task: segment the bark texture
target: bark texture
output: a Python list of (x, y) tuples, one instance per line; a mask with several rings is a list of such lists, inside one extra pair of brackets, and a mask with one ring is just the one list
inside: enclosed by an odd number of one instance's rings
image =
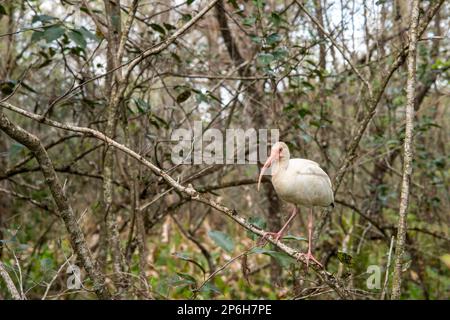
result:
[(411, 17), (409, 37), (409, 48), (407, 64), (408, 74), (406, 92), (407, 90), (406, 119), (403, 164), (403, 173), (399, 213), (395, 254), (395, 259), (393, 280), (392, 287), (392, 299), (399, 299), (401, 295), (402, 272), (403, 266), (403, 258), (405, 247), (407, 224), (406, 220), (409, 200), (411, 175), (412, 173), (413, 147), (414, 112), (416, 88), (416, 56), (418, 36), (418, 28), (420, 4), (420, 0), (414, 0), (411, 11)]

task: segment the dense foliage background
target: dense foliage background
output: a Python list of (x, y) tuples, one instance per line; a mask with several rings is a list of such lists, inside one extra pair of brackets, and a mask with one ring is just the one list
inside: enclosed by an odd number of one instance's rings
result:
[[(406, 96), (406, 60), (412, 1), (400, 0), (226, 0), (149, 1), (7, 0), (0, 3), (0, 110), (10, 121), (37, 136), (45, 147), (101, 276), (105, 278), (107, 291), (116, 298), (143, 299), (213, 298), (224, 299), (334, 299), (340, 296), (312, 267), (308, 269), (274, 246), (256, 247), (258, 237), (210, 205), (193, 200), (133, 158), (89, 134), (58, 128), (14, 111), (9, 105), (63, 123), (96, 129), (147, 159), (179, 182), (232, 209), (254, 225), (275, 232), (286, 220), (291, 207), (278, 199), (270, 183), (265, 183), (262, 192), (256, 192), (258, 165), (174, 165), (171, 160), (171, 133), (178, 128), (190, 128), (195, 121), (203, 121), (203, 129), (215, 128), (224, 133), (227, 128), (278, 128), (292, 155), (317, 161), (331, 177), (336, 191), (336, 208), (328, 215), (317, 209), (315, 253), (331, 276), (343, 285), (353, 299), (387, 299), (390, 295), (401, 186)], [(422, 0), (420, 6), (413, 164), (403, 268), (402, 299), (449, 299), (450, 274), (449, 221), (449, 130), (450, 76), (449, 43), (450, 6), (448, 2)], [(0, 131), (0, 261), (22, 298), (71, 299), (103, 297), (92, 290), (93, 281), (75, 247), (70, 227), (65, 223), (31, 150)], [(290, 247), (306, 250), (306, 209), (300, 208), (300, 215), (290, 229), (291, 238), (282, 241)], [(67, 286), (74, 281), (71, 265), (79, 266), (82, 286), (74, 289)], [(4, 278), (0, 278), (0, 298), (12, 298)], [(373, 266), (380, 268), (381, 286), (373, 285)]]

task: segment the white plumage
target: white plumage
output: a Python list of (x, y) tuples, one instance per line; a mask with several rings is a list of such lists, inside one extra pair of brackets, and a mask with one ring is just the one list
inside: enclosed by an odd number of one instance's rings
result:
[(295, 158), (290, 160), (290, 154), (288, 146), (282, 142), (278, 142), (273, 146), (269, 157), (261, 170), (258, 185), (259, 190), (261, 180), (264, 173), (268, 167), (272, 167), (272, 184), (279, 197), (283, 200), (292, 203), (295, 207), (293, 212), (286, 223), (279, 232), (268, 232), (265, 236), (273, 236), (276, 241), (280, 239), (286, 230), (289, 224), (297, 214), (297, 205), (305, 206), (310, 208), (308, 227), (309, 239), (308, 253), (306, 255), (308, 264), (310, 258), (320, 265), (320, 263), (312, 256), (311, 249), (313, 214), (313, 206), (327, 207), (335, 204), (334, 200), (332, 186), (330, 178), (320, 166), (316, 162), (306, 159)]
[(309, 207), (316, 206), (326, 207), (332, 205), (334, 201), (331, 183), (330, 179), (327, 174), (323, 171), (317, 163), (310, 160), (297, 158), (289, 160), (287, 168), (276, 171), (272, 177), (272, 183), (277, 193), (282, 200), (292, 203)]

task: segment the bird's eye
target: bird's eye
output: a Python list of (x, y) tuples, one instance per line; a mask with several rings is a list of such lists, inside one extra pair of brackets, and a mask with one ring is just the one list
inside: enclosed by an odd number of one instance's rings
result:
[(280, 152), (282, 152), (282, 148), (280, 146), (279, 151)]

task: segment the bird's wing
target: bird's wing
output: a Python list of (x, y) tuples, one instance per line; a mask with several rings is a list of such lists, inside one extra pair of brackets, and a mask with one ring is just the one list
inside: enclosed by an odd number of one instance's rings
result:
[(332, 188), (331, 181), (329, 177), (326, 172), (322, 169), (318, 163), (311, 160), (305, 159), (295, 158), (297, 159), (291, 159), (290, 164), (294, 166), (296, 170), (295, 171), (299, 173), (301, 175), (312, 175), (320, 177), (322, 177), (326, 180), (330, 187), (331, 188)]

